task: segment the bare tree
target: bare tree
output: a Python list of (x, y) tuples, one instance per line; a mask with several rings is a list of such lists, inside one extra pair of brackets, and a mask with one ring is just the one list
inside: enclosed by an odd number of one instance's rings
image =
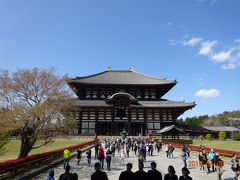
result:
[[(0, 124), (5, 124), (4, 127), (0, 127), (6, 129), (12, 129), (19, 135), (21, 142), (21, 146), (19, 156), (19, 158), (27, 156), (31, 150), (45, 145), (51, 141), (54, 134), (54, 132), (65, 130), (66, 133), (67, 131), (74, 126), (74, 121), (71, 117), (70, 114), (65, 111), (66, 107), (70, 108), (71, 104), (69, 102), (70, 93), (69, 92), (66, 85), (67, 76), (60, 77), (56, 75), (54, 68), (44, 69), (32, 68), (34, 69), (23, 69), (11, 74), (7, 71), (0, 71), (0, 107), (1, 105), (0, 121), (5, 122)], [(37, 146), (34, 146), (39, 139), (43, 143)]]

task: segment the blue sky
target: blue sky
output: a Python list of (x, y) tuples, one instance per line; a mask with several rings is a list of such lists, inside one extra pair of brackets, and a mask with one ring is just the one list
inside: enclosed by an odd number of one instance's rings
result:
[(111, 66), (111, 69), (121, 69), (126, 70), (133, 65), (137, 72), (156, 77), (171, 79), (177, 79), (178, 84), (163, 97), (173, 100), (184, 100), (188, 102), (195, 101), (197, 106), (180, 117), (190, 117), (208, 114), (213, 115), (225, 111), (240, 110), (240, 23), (240, 0), (150, 0), (90, 0), (86, 1), (80, 0), (43, 0), (39, 1), (27, 0), (0, 0), (0, 68), (15, 71), (20, 68), (28, 68), (37, 67), (42, 68), (55, 67), (60, 75), (67, 74), (72, 77), (88, 75), (106, 70), (106, 66)]

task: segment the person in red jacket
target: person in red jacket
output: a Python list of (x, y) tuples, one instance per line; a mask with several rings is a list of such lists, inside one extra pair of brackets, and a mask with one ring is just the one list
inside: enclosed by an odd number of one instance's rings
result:
[(103, 171), (104, 167), (103, 169), (104, 165), (104, 158), (105, 160), (104, 150), (101, 144), (99, 150), (98, 154), (98, 158), (100, 165), (100, 166)]

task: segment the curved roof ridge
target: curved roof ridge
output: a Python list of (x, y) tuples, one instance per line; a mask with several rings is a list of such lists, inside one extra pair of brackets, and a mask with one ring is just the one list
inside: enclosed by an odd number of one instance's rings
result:
[(86, 76), (82, 76), (81, 77), (79, 76), (75, 76), (77, 77), (72, 79), (82, 79), (92, 77), (103, 74), (109, 71), (104, 70), (106, 71), (104, 71), (94, 74)]
[(135, 97), (130, 94), (126, 92), (120, 92), (122, 91), (118, 92), (117, 92), (113, 94), (108, 98), (106, 99), (111, 99), (115, 97), (115, 96), (122, 95), (126, 95), (132, 98), (133, 99), (137, 99)]
[(148, 78), (157, 79), (155, 80), (160, 80), (171, 81), (176, 82), (176, 79), (172, 80), (168, 80), (167, 78), (159, 78), (154, 76), (146, 75), (142, 73), (134, 71), (128, 70), (110, 70), (108, 71), (106, 70), (104, 71), (90, 75), (86, 76), (83, 76), (79, 77), (81, 76), (76, 76), (75, 80), (76, 79), (82, 79), (92, 77), (106, 73), (111, 72), (129, 72), (138, 74), (144, 76)]
[(176, 79), (172, 80), (168, 80), (165, 78), (159, 78), (154, 76), (146, 75), (145, 74), (134, 71), (132, 71), (140, 75), (145, 76), (145, 77), (154, 79), (159, 80), (171, 81), (176, 82)]
[(76, 78), (72, 78), (71, 81), (74, 82), (78, 83), (97, 84), (118, 84), (137, 85), (161, 85), (166, 84), (174, 86), (176, 83), (176, 79), (174, 80), (168, 80), (165, 78), (159, 78), (151, 76), (148, 76), (144, 74), (130, 70), (107, 70), (105, 71), (87, 76), (81, 76), (83, 77), (76, 76)]
[[(186, 103), (185, 100), (171, 100), (162, 98), (159, 100), (163, 101), (172, 102), (182, 103)], [(194, 102), (195, 101), (191, 102), (194, 103)]]

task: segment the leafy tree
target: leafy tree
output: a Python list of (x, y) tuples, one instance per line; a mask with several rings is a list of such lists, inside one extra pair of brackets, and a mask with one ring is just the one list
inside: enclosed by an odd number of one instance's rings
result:
[[(27, 156), (31, 150), (45, 145), (51, 141), (56, 132), (64, 129), (66, 132), (74, 126), (74, 121), (70, 114), (65, 111), (66, 107), (70, 108), (73, 107), (69, 100), (70, 94), (66, 85), (66, 76), (62, 77), (56, 76), (54, 68), (44, 69), (32, 68), (34, 69), (25, 69), (19, 70), (13, 73), (9, 73), (8, 71), (0, 71), (0, 104), (1, 108), (0, 119), (6, 121), (9, 127), (15, 131), (19, 135), (21, 142), (21, 146), (18, 158)], [(43, 143), (38, 146), (34, 146), (39, 139)]]
[(199, 140), (201, 141), (205, 139), (203, 135), (199, 135), (198, 137), (198, 141)]
[(210, 141), (211, 139), (212, 141), (212, 135), (210, 134), (206, 134), (206, 139)]
[(7, 134), (4, 134), (0, 133), (0, 155), (3, 155), (6, 151), (5, 146), (9, 141), (9, 140), (6, 135)]
[(223, 140), (222, 141), (226, 140), (227, 134), (225, 131), (220, 131), (218, 134), (219, 140)]
[(240, 141), (240, 132), (233, 132), (233, 140), (238, 141)]
[(201, 116), (197, 116), (199, 117), (195, 116), (190, 118), (188, 116), (185, 120), (181, 119), (178, 120), (178, 124), (191, 125), (193, 125), (198, 126), (203, 124), (204, 120), (208, 119), (208, 115), (205, 115)]
[(1, 116), (4, 112), (4, 109), (0, 109), (0, 155), (2, 155), (6, 152), (6, 148), (5, 147), (8, 142), (9, 142), (9, 137), (8, 139), (9, 133), (10, 131), (11, 133), (11, 127), (10, 127), (8, 122), (4, 119), (1, 118)]

